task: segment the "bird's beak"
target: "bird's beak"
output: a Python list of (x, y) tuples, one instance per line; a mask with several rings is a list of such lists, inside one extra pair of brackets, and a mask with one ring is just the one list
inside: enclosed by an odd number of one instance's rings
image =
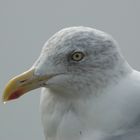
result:
[(3, 94), (3, 102), (4, 102), (15, 99), (19, 98), (21, 96), (29, 91), (30, 91), (37, 88), (42, 87), (43, 87), (44, 81), (47, 81), (48, 77), (46, 76), (38, 76), (34, 75), (35, 69), (33, 68), (29, 70), (10, 80), (6, 86)]

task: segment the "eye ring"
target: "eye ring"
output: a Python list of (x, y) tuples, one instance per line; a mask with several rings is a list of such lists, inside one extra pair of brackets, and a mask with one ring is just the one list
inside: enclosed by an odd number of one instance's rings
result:
[(81, 61), (84, 57), (85, 55), (81, 52), (75, 52), (71, 55), (71, 59), (74, 61)]

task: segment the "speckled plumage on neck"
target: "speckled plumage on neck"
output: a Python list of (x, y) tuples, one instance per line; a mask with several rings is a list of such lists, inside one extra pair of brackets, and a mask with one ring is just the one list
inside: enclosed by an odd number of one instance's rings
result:
[[(62, 73), (62, 77), (66, 77), (68, 74), (69, 78), (60, 86), (59, 84), (59, 89), (66, 90), (64, 89), (68, 88), (66, 91), (70, 91), (69, 90), (69, 86), (76, 90), (76, 86), (78, 91), (83, 89), (84, 85), (86, 85), (94, 91), (97, 89), (101, 89), (101, 87), (105, 87), (110, 84), (115, 83), (116, 85), (117, 80), (121, 78), (126, 75), (132, 71), (131, 67), (129, 65), (123, 57), (121, 53), (115, 40), (109, 35), (101, 31), (87, 27), (75, 27), (71, 28), (67, 28), (60, 31), (50, 38), (45, 44), (42, 51), (41, 56), (39, 60), (36, 65), (36, 72), (40, 72), (42, 75), (47, 73), (51, 74), (56, 73)], [(70, 60), (70, 56), (72, 52), (77, 52), (75, 51), (80, 51), (85, 53), (85, 57), (82, 61), (78, 62), (74, 62)], [(71, 92), (76, 92), (75, 90)], [(44, 66), (48, 66), (47, 68)]]

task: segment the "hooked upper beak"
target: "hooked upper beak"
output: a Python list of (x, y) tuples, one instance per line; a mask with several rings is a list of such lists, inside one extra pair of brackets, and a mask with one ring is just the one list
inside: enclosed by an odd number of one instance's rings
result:
[(51, 77), (44, 75), (46, 76), (37, 76), (34, 74), (35, 70), (34, 68), (31, 69), (23, 73), (18, 76), (15, 77), (9, 81), (5, 88), (3, 95), (3, 102), (4, 102), (15, 99), (19, 98), (21, 96), (29, 91), (36, 89), (40, 87), (43, 87), (45, 82)]

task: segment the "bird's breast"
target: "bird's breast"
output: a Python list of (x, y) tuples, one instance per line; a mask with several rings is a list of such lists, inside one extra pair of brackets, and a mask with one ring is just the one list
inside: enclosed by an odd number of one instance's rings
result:
[(124, 127), (129, 121), (130, 123), (134, 120), (125, 112), (126, 108), (131, 110), (131, 106), (126, 103), (125, 105), (126, 98), (126, 95), (120, 99), (118, 94), (122, 94), (123, 92), (118, 91), (116, 95), (116, 93), (112, 93), (106, 94), (106, 95), (96, 99), (97, 98), (92, 97), (86, 100), (81, 100), (81, 99), (73, 101), (73, 100), (66, 99), (48, 92), (46, 90), (42, 93), (41, 102), (42, 120), (44, 128), (45, 135), (47, 140), (92, 140), (93, 136), (95, 140), (106, 140), (101, 138), (105, 138), (106, 136), (123, 132), (119, 129)]
[(56, 97), (47, 93), (43, 93), (41, 101), (42, 119), (43, 124), (44, 128), (45, 135), (47, 139), (48, 140), (80, 140), (81, 135), (83, 135), (84, 127), (80, 119), (77, 115), (70, 101), (67, 101), (67, 102), (61, 98)]

